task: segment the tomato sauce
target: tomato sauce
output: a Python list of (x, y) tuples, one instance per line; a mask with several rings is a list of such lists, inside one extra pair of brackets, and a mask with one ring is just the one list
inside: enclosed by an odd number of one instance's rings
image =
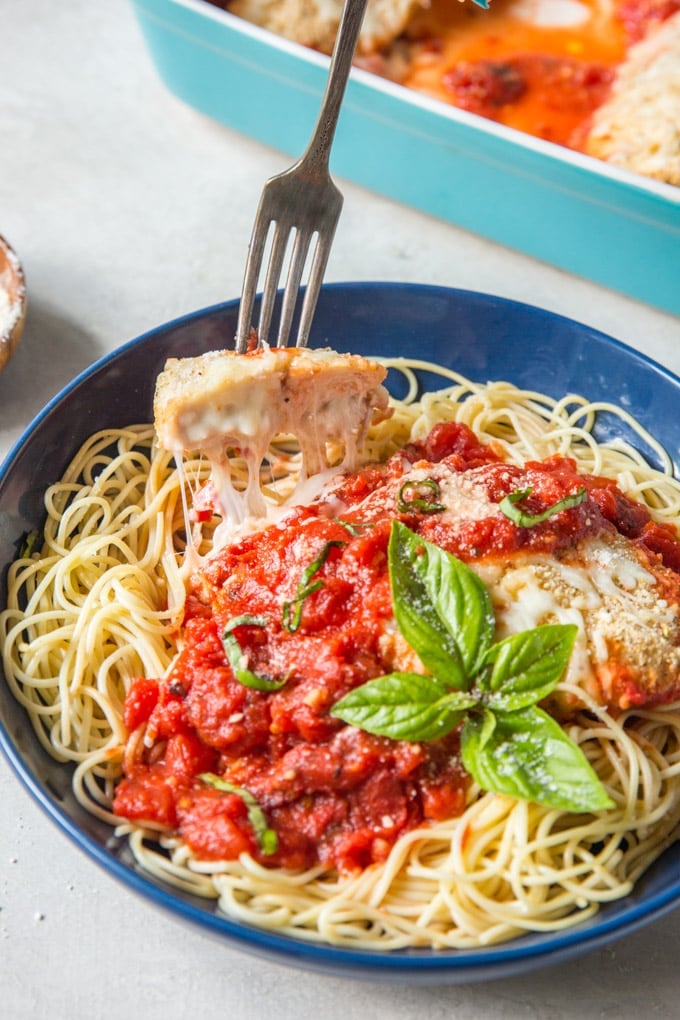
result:
[(664, 21), (680, 10), (680, 0), (619, 0), (618, 11), (618, 17), (625, 28), (629, 41), (633, 43), (641, 40), (649, 32), (650, 28)]
[(616, 0), (613, 5), (583, 0), (493, 0), (488, 11), (445, 0), (433, 0), (426, 11), (416, 17), (409, 30), (408, 58), (401, 82), (407, 87), (526, 133), (576, 149), (583, 145), (592, 113), (607, 99), (618, 66), (625, 58), (631, 45), (644, 37), (649, 28), (680, 9), (680, 0)]
[[(458, 732), (431, 743), (403, 742), (370, 735), (331, 716), (330, 709), (344, 694), (370, 679), (393, 671), (398, 637), (394, 625), (386, 555), (392, 520), (397, 517), (418, 533), (468, 561), (529, 551), (553, 551), (598, 531), (615, 528), (646, 547), (650, 556), (672, 557), (680, 568), (679, 544), (670, 531), (653, 524), (646, 509), (626, 498), (611, 481), (579, 476), (572, 460), (556, 457), (519, 468), (504, 463), (491, 446), (482, 445), (464, 425), (438, 425), (424, 442), (409, 446), (380, 467), (371, 467), (342, 479), (325, 501), (290, 511), (284, 526), (271, 526), (222, 550), (196, 576), (187, 605), (183, 647), (168, 677), (162, 680), (138, 679), (132, 686), (125, 705), (125, 724), (132, 734), (144, 727), (144, 755), (129, 762), (113, 804), (118, 815), (140, 821), (152, 821), (177, 831), (201, 860), (234, 859), (245, 851), (264, 864), (298, 869), (321, 863), (347, 874), (384, 859), (400, 835), (418, 825), (456, 816), (463, 811), (469, 779), (460, 761)], [(452, 527), (444, 514), (409, 508), (395, 513), (393, 494), (413, 467), (457, 473), (472, 472), (492, 503), (520, 489), (532, 489), (521, 505), (535, 515), (584, 486), (588, 498), (532, 527), (520, 527), (505, 518), (471, 519)], [(276, 838), (276, 847), (265, 851), (247, 802), (252, 797)], [(231, 626), (242, 656), (231, 666), (221, 635)], [(238, 681), (234, 672), (244, 667), (275, 690), (259, 690)], [(215, 773), (229, 788), (218, 789), (203, 777)]]

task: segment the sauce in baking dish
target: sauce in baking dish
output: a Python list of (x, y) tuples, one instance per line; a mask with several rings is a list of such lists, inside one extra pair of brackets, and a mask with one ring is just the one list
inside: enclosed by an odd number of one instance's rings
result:
[(606, 98), (618, 63), (624, 58), (628, 41), (626, 29), (609, 0), (495, 0), (487, 11), (445, 0), (432, 0), (432, 6), (415, 19), (409, 31), (408, 57), (401, 81), (405, 86), (519, 130), (558, 143), (576, 147), (590, 115)]
[[(370, 28), (363, 31), (354, 63), (359, 67), (435, 99), (537, 137), (595, 155), (589, 144), (594, 112), (609, 102), (622, 65), (627, 68), (631, 48), (680, 9), (680, 0), (491, 0), (488, 10), (465, 0), (376, 0), (370, 7)], [(339, 0), (209, 0), (253, 22), (310, 47), (329, 53), (341, 7)], [(664, 96), (675, 88), (674, 49), (661, 70), (662, 82), (653, 73), (655, 99), (647, 88), (642, 120), (658, 126), (644, 145), (652, 152), (652, 175), (675, 182), (673, 153), (677, 148), (673, 115), (663, 114)], [(633, 124), (627, 135), (641, 134)]]

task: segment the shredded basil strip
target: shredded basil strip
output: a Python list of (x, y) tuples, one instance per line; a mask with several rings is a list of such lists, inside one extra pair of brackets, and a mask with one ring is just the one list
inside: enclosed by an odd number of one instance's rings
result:
[(333, 540), (325, 543), (317, 557), (306, 567), (298, 584), (295, 596), (292, 600), (284, 602), (283, 607), (282, 625), (287, 632), (294, 633), (299, 628), (301, 621), (303, 604), (307, 597), (324, 586), (322, 578), (312, 582), (312, 578), (324, 565), (332, 549), (336, 547), (340, 548), (346, 545), (344, 541)]
[(537, 705), (553, 692), (568, 664), (578, 630), (575, 624), (548, 624), (493, 642), (495, 625), (489, 593), (477, 574), (466, 564), (396, 521), (392, 525), (388, 560), (394, 615), (399, 631), (419, 657), (428, 674), (397, 672), (381, 676), (350, 691), (333, 706), (330, 714), (355, 727), (396, 740), (419, 741), (438, 740), (460, 726), (462, 764), (482, 789), (531, 801), (560, 810), (590, 813), (615, 806), (581, 749), (569, 737), (562, 727)]
[(352, 537), (356, 537), (360, 535), (363, 529), (370, 529), (375, 526), (373, 522), (351, 522), (337, 517), (334, 522), (347, 531)]
[(249, 821), (253, 829), (259, 849), (264, 856), (269, 856), (277, 852), (278, 846), (278, 838), (276, 832), (268, 826), (267, 820), (264, 812), (253, 795), (247, 790), (232, 784), (211, 773), (203, 773), (199, 775), (199, 779), (219, 790), (238, 796), (246, 805)]
[(259, 616), (248, 614), (243, 614), (231, 619), (225, 627), (222, 638), (222, 642), (228, 662), (237, 681), (247, 687), (264, 692), (279, 690), (287, 681), (287, 676), (280, 680), (275, 680), (267, 676), (255, 674), (247, 668), (245, 655), (233, 631), (237, 628), (243, 626), (267, 627), (268, 619), (264, 616)]
[(503, 498), (499, 504), (499, 508), (506, 517), (519, 526), (526, 527), (531, 527), (548, 519), (561, 511), (575, 507), (583, 503), (587, 497), (587, 490), (583, 487), (554, 504), (541, 513), (533, 515), (521, 510), (517, 505), (530, 496), (533, 490), (531, 486), (511, 493)]
[(20, 550), (19, 557), (22, 558), (29, 558), (31, 557), (39, 537), (39, 533), (36, 529), (26, 534), (23, 545)]
[[(440, 494), (440, 487), (436, 480), (429, 478), (419, 480), (408, 480), (400, 488), (397, 498), (397, 507), (399, 511), (407, 513), (415, 509), (425, 513), (433, 513), (442, 511), (446, 509), (445, 505), (436, 501)], [(414, 496), (407, 498), (412, 491)], [(423, 489), (427, 497), (423, 495)]]

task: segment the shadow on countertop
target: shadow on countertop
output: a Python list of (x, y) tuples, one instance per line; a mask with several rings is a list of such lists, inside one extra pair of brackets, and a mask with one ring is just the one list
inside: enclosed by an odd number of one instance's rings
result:
[(21, 341), (0, 377), (0, 434), (9, 433), (13, 435), (24, 430), (46, 404), (77, 375), (105, 353), (92, 336), (77, 323), (52, 307), (33, 299), (28, 306), (26, 323)]

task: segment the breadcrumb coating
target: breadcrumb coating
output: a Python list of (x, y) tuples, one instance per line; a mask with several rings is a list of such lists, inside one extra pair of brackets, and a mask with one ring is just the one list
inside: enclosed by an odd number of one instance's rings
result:
[(625, 169), (676, 185), (680, 185), (680, 12), (653, 30), (645, 39), (632, 48), (627, 59), (620, 67), (614, 82), (610, 98), (596, 111), (584, 150), (589, 154)]

